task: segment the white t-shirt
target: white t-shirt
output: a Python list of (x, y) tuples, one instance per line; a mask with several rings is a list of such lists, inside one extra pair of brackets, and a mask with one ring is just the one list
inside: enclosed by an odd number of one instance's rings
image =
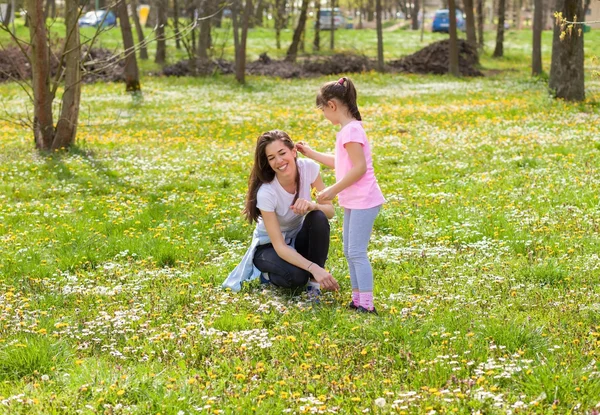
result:
[[(290, 207), (294, 199), (295, 195), (287, 192), (278, 181), (276, 176), (272, 182), (262, 184), (257, 193), (257, 207), (262, 212), (275, 212), (282, 232), (286, 232), (299, 229), (303, 223), (304, 217), (294, 213)], [(311, 184), (317, 179), (320, 169), (319, 165), (314, 161), (307, 159), (297, 159), (297, 164), (300, 177), (300, 187), (298, 197), (311, 201)], [(266, 232), (262, 217), (258, 217), (257, 228)]]

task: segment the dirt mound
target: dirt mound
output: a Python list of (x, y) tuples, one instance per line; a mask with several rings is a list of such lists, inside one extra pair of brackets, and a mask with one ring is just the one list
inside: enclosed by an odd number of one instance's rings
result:
[(252, 75), (272, 76), (285, 79), (305, 77), (302, 67), (296, 63), (274, 60), (269, 57), (266, 52), (261, 54), (258, 60), (247, 65), (246, 72)]
[(111, 50), (103, 48), (93, 48), (89, 50), (89, 54), (87, 48), (83, 48), (81, 57), (85, 60), (81, 63), (85, 69), (82, 79), (86, 83), (90, 83), (99, 81), (112, 82), (124, 82), (124, 71), (125, 63), (124, 59), (118, 55), (114, 54)]
[(369, 71), (375, 69), (376, 65), (374, 62), (364, 55), (342, 54), (337, 54), (330, 56), (325, 56), (314, 58), (310, 58), (305, 61), (302, 68), (307, 72), (319, 75), (327, 75), (349, 73), (357, 73)]
[(235, 68), (233, 63), (220, 59), (218, 60), (197, 60), (192, 65), (189, 60), (183, 60), (171, 65), (165, 66), (162, 73), (166, 76), (174, 76), (178, 77), (199, 75), (204, 76), (210, 76), (216, 73), (227, 74), (233, 73)]
[[(388, 65), (392, 70), (400, 72), (424, 74), (444, 74), (448, 73), (449, 63), (449, 40), (444, 40), (433, 43), (411, 55), (405, 57), (388, 63)], [(459, 71), (464, 76), (483, 76), (483, 73), (477, 68), (479, 61), (476, 48), (472, 46), (464, 40), (458, 40), (459, 58)]]
[(29, 79), (31, 76), (31, 72), (28, 61), (19, 48), (15, 47), (8, 47), (0, 50), (0, 82), (15, 80)]
[[(83, 82), (89, 83), (93, 82), (102, 81), (119, 82), (124, 80), (124, 61), (107, 49), (101, 48), (92, 48), (89, 52), (85, 47), (82, 50), (82, 64), (85, 69), (82, 78)], [(24, 80), (31, 79), (31, 68), (27, 59), (19, 48), (15, 47), (6, 47), (0, 51), (0, 82), (15, 80)], [(51, 54), (51, 76), (54, 77), (58, 73), (59, 63), (56, 52)]]

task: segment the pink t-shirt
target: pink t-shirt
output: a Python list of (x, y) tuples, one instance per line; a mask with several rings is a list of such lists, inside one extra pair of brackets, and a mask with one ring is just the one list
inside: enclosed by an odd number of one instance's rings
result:
[(383, 204), (385, 200), (375, 178), (370, 147), (367, 138), (366, 134), (360, 121), (354, 120), (343, 127), (336, 135), (335, 160), (335, 173), (337, 182), (341, 181), (352, 167), (352, 165), (349, 155), (344, 146), (350, 142), (355, 142), (360, 143), (363, 147), (367, 168), (365, 174), (356, 182), (338, 194), (339, 201), (339, 205), (345, 208), (352, 209), (368, 209)]

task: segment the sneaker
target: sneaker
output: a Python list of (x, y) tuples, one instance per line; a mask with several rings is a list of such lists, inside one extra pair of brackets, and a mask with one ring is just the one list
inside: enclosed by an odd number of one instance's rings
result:
[(350, 302), (347, 306), (348, 309), (353, 310), (357, 310), (358, 308), (359, 307), (354, 304), (354, 301), (350, 301)]
[(262, 272), (259, 277), (260, 279), (261, 286), (271, 285), (269, 284), (271, 284), (269, 276), (270, 275), (266, 272)]
[(378, 313), (374, 307), (372, 310), (369, 310), (365, 308), (362, 306), (358, 306), (356, 310), (357, 310), (358, 313), (368, 313), (378, 315)]
[(317, 303), (320, 301), (321, 291), (320, 286), (318, 283), (312, 282), (311, 281), (307, 284), (306, 289), (307, 296), (309, 301)]

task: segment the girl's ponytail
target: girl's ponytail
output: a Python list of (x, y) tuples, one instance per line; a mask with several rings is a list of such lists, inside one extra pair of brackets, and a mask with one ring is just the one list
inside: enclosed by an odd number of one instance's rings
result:
[(326, 106), (328, 101), (332, 100), (334, 98), (338, 100), (348, 108), (353, 118), (359, 121), (363, 121), (357, 105), (357, 91), (352, 81), (348, 77), (343, 77), (336, 81), (332, 81), (325, 84), (321, 87), (316, 99), (316, 105), (320, 108)]

